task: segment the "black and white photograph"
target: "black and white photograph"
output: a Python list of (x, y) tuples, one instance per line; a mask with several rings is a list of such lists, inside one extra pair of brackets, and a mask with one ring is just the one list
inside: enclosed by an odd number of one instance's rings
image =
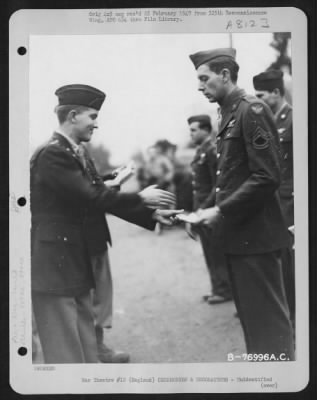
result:
[[(297, 391), (306, 386), (308, 377), (307, 122), (307, 82), (304, 57), (306, 53), (305, 18), (297, 9), (164, 9), (46, 10), (22, 10), (11, 19), (10, 110), (11, 136), (10, 150), (16, 145), (10, 168), (11, 225), (23, 245), (11, 244), (10, 283), (11, 308), (10, 319), (11, 386), (20, 393), (99, 393), (262, 392)], [(13, 165), (18, 157), (25, 167), (22, 172)], [(27, 124), (27, 132), (21, 141), (21, 126)], [(19, 380), (22, 372), (29, 376), (28, 382)], [(290, 16), (281, 22), (281, 14)]]

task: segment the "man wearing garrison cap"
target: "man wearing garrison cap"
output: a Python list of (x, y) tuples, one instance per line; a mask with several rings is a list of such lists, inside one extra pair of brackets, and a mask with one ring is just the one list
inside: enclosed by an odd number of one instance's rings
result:
[[(211, 120), (209, 115), (202, 114), (192, 116), (187, 120), (189, 126), (191, 138), (193, 143), (197, 149), (191, 164), (192, 172), (193, 202), (193, 210), (208, 208), (214, 205), (213, 201), (214, 197), (213, 192), (215, 188), (217, 160), (216, 155), (216, 150), (211, 135), (212, 129)], [(208, 227), (202, 226), (196, 227), (193, 231), (187, 223), (186, 228), (189, 235), (194, 238), (196, 230), (199, 235), (210, 280), (210, 293), (203, 296), (203, 300), (212, 305), (222, 303), (231, 300), (232, 296), (221, 242), (220, 235), (215, 235)]]
[[(170, 219), (176, 212), (172, 210), (159, 210), (155, 208), (167, 208), (174, 204), (174, 195), (164, 191), (152, 188), (146, 188), (140, 193), (121, 193), (116, 189), (107, 186), (97, 172), (94, 164), (82, 142), (89, 142), (97, 126), (98, 113), (105, 99), (105, 93), (88, 85), (74, 84), (61, 87), (56, 92), (59, 102), (56, 111), (59, 127), (48, 142), (37, 150), (31, 160), (32, 266), (32, 299), (35, 319), (43, 351), (45, 363), (86, 363), (109, 362), (128, 362), (128, 355), (118, 355), (103, 346), (102, 309), (99, 315), (94, 314), (91, 290), (99, 291), (107, 290), (104, 284), (110, 271), (108, 263), (107, 243), (111, 243), (110, 234), (104, 214), (108, 212), (128, 221), (153, 231), (156, 221), (170, 225)], [(106, 307), (103, 303), (99, 300), (99, 308)], [(95, 331), (95, 318), (97, 323)]]
[[(253, 83), (257, 97), (263, 100), (271, 109), (274, 115), (280, 143), (281, 159), (281, 184), (279, 190), (282, 210), (287, 227), (293, 227), (294, 223), (294, 198), (293, 175), (293, 148), (292, 115), (292, 108), (287, 102), (285, 98), (285, 91), (283, 77), (283, 72), (279, 70), (268, 70), (253, 77)], [(293, 236), (290, 232), (291, 237), (290, 244), (282, 250), (282, 262), (285, 287), (293, 325), (295, 325), (295, 265), (293, 245)]]
[(279, 203), (278, 190), (280, 183), (280, 171), (278, 135), (272, 113), (268, 106), (258, 98), (248, 95), (237, 86), (239, 66), (236, 61), (236, 51), (230, 48), (199, 52), (189, 56), (196, 69), (198, 80), (198, 90), (202, 92), (211, 103), (217, 102), (219, 106), (219, 126), (216, 143), (217, 147), (217, 164), (215, 198), (215, 206), (197, 212), (197, 223), (208, 225), (213, 229), (224, 229), (224, 250), (232, 284), (233, 295), (244, 333), (248, 353), (267, 354), (272, 355), (271, 360), (279, 360), (280, 354), (285, 353), (287, 361), (294, 359), (294, 347), (291, 323), (282, 278), (280, 250), (288, 244), (288, 237)]

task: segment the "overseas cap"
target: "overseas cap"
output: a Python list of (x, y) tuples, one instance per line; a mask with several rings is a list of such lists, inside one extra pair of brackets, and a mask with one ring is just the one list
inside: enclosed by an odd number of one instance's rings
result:
[(205, 114), (203, 114), (199, 115), (192, 116), (187, 120), (188, 122), (188, 124), (190, 124), (194, 122), (200, 122), (204, 123), (209, 124), (211, 125), (211, 121), (210, 116)]
[(273, 69), (261, 73), (253, 77), (253, 85), (256, 91), (257, 90), (263, 90), (272, 91), (276, 88), (281, 87), (282, 84), (283, 86), (283, 72), (280, 70), (273, 70)]
[(87, 85), (79, 84), (72, 84), (61, 87), (57, 89), (55, 93), (58, 97), (59, 105), (79, 105), (88, 107), (93, 108), (99, 111), (105, 99), (106, 95), (101, 91), (93, 87)]
[(233, 48), (219, 48), (217, 49), (202, 51), (198, 52), (189, 56), (194, 65), (196, 69), (201, 65), (207, 62), (213, 61), (214, 60), (220, 57), (226, 57), (230, 59), (235, 60), (236, 54), (236, 50)]

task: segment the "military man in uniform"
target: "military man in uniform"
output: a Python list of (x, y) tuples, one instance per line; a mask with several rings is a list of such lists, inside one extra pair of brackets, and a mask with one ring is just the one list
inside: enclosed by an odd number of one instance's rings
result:
[[(281, 184), (279, 190), (282, 211), (285, 219), (286, 226), (290, 228), (294, 226), (294, 198), (293, 175), (293, 148), (292, 115), (292, 108), (287, 102), (285, 98), (285, 90), (283, 78), (283, 72), (279, 70), (268, 70), (253, 77), (253, 84), (256, 92), (256, 96), (264, 101), (269, 106), (273, 113), (279, 137), (281, 156)], [(294, 252), (293, 247), (294, 241), (293, 234), (290, 232), (290, 244), (282, 252), (282, 262), (285, 287), (293, 325), (295, 326), (295, 273)]]
[(175, 198), (171, 193), (149, 187), (138, 193), (121, 193), (114, 189), (107, 187), (96, 171), (94, 164), (82, 142), (89, 142), (97, 124), (98, 113), (105, 99), (105, 93), (88, 85), (75, 84), (61, 87), (56, 92), (59, 102), (56, 111), (59, 122), (59, 127), (50, 140), (36, 151), (31, 160), (31, 173), (32, 255), (31, 266), (32, 288), (32, 301), (36, 323), (46, 363), (95, 363), (99, 361), (92, 303), (91, 290), (96, 284), (95, 266), (102, 267), (107, 261), (107, 245), (110, 241), (110, 234), (104, 213), (109, 212), (119, 217), (153, 231), (156, 222), (170, 224), (170, 217), (176, 213), (172, 210), (159, 210), (155, 207), (167, 208), (174, 204)]
[[(195, 155), (191, 164), (193, 180), (193, 201), (194, 211), (206, 208), (213, 206), (216, 175), (217, 166), (216, 149), (211, 136), (212, 129), (211, 120), (209, 115), (196, 115), (188, 118), (190, 133), (193, 142), (197, 147)], [(221, 237), (218, 232), (214, 232), (208, 227), (204, 226), (196, 227), (192, 233), (189, 223), (187, 227), (190, 236), (194, 237), (195, 231), (199, 234), (200, 239), (209, 275), (211, 287), (210, 294), (204, 295), (203, 300), (208, 302), (208, 304), (219, 304), (231, 300), (232, 296), (223, 251)]]
[(294, 360), (294, 347), (291, 322), (283, 283), (281, 261), (281, 251), (288, 243), (287, 233), (280, 207), (278, 191), (280, 183), (280, 164), (278, 135), (272, 113), (268, 106), (256, 97), (250, 96), (237, 86), (237, 82), (239, 67), (235, 60), (236, 52), (232, 47), (198, 52), (189, 56), (196, 69), (200, 90), (210, 102), (217, 102), (220, 107), (220, 123), (217, 138), (217, 174), (215, 196), (215, 206), (197, 212), (197, 223), (209, 225), (215, 229), (222, 226), (224, 231), (224, 249), (232, 285), (233, 295), (244, 333), (249, 359), (255, 360), (254, 354), (261, 354), (270, 360)]

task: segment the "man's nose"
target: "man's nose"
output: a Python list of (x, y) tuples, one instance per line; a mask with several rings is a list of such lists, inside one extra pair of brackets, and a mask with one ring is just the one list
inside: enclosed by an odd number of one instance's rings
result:
[(198, 89), (199, 91), (203, 91), (204, 89), (204, 85), (200, 80), (198, 84)]

